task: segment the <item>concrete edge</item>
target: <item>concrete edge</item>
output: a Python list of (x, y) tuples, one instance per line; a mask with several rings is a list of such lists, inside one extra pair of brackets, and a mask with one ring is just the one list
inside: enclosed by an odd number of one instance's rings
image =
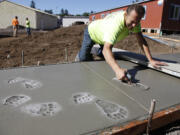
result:
[(180, 72), (175, 71), (168, 69), (164, 67), (160, 68), (162, 69), (157, 69), (153, 67), (147, 62), (135, 59), (131, 58), (130, 57), (121, 55), (120, 57), (128, 61), (138, 64), (142, 65), (154, 70), (167, 74), (175, 77), (180, 78)]
[[(158, 112), (154, 114), (154, 116), (152, 120), (152, 123), (151, 130), (154, 130), (162, 127), (174, 122), (178, 120), (180, 120), (180, 104), (173, 107), (169, 108)], [(109, 131), (104, 131), (99, 135), (129, 135), (133, 133), (133, 135), (138, 135), (146, 131), (147, 123), (148, 122), (147, 119), (145, 120), (137, 120), (130, 122), (123, 126), (115, 126)]]

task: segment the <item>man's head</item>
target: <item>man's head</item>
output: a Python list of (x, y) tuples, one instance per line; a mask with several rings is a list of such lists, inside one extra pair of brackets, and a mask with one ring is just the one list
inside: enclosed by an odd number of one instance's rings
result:
[(132, 29), (140, 23), (141, 19), (144, 15), (145, 14), (145, 10), (143, 6), (136, 4), (134, 5), (132, 5), (128, 7), (125, 13), (125, 23), (128, 29)]
[(18, 19), (17, 15), (16, 17), (15, 15), (15, 19)]
[(28, 20), (28, 18), (25, 19)]

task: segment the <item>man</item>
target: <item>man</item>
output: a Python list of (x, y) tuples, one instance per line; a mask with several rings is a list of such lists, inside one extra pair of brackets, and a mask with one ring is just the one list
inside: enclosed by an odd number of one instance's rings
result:
[(30, 22), (28, 18), (26, 18), (26, 27), (27, 35), (30, 36), (31, 34), (30, 26)]
[(18, 31), (19, 22), (18, 21), (18, 17), (16, 15), (15, 17), (12, 21), (13, 29), (13, 37), (17, 37)]
[(76, 58), (76, 60), (83, 61), (88, 61), (92, 60), (92, 54), (90, 53), (92, 48), (94, 44), (99, 44), (101, 48), (101, 50), (99, 50), (99, 55), (103, 54), (106, 61), (111, 67), (115, 73), (117, 79), (127, 81), (128, 79), (126, 75), (127, 71), (119, 66), (115, 60), (115, 59), (112, 52), (112, 48), (114, 44), (123, 39), (131, 33), (137, 34), (136, 35), (137, 39), (140, 46), (143, 50), (145, 54), (151, 65), (157, 68), (157, 67), (166, 65), (167, 64), (154, 60), (152, 57), (148, 46), (147, 43), (142, 35), (141, 30), (140, 22), (145, 13), (145, 10), (143, 6), (137, 4), (135, 5), (131, 5), (131, 6), (127, 8), (126, 12), (118, 12), (110, 14), (103, 19), (97, 20), (90, 23), (88, 27), (85, 29), (84, 33), (84, 37), (81, 49)]

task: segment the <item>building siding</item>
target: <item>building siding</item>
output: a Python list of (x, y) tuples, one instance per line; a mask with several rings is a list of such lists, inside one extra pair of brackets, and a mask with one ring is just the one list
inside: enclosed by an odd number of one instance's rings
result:
[(31, 23), (31, 28), (36, 29), (53, 29), (57, 28), (58, 24), (58, 20), (57, 16), (53, 15), (40, 11), (36, 9), (34, 9), (20, 5), (7, 1), (4, 1), (0, 2), (0, 18), (4, 18), (0, 20), (0, 29), (4, 29), (12, 25), (12, 19), (16, 16), (18, 16), (19, 24), (20, 25), (25, 27), (25, 21), (26, 17), (28, 17)]
[(18, 16), (19, 24), (23, 26), (25, 26), (25, 20), (27, 16), (31, 22), (31, 26), (32, 28), (36, 28), (36, 22), (35, 11), (31, 10), (26, 10), (28, 9), (18, 6), (17, 6), (12, 3), (4, 1), (0, 3), (0, 19), (1, 17), (0, 24), (0, 28), (6, 28), (12, 25), (12, 19), (16, 16)]
[(145, 3), (144, 3), (140, 5), (146, 6), (146, 15), (145, 20), (142, 20), (141, 23), (141, 27), (143, 28), (147, 28), (160, 29), (161, 25), (162, 17), (163, 9), (163, 5), (165, 4), (159, 5), (158, 6), (158, 1), (156, 0), (157, 1), (152, 1)]
[[(165, 3), (163, 15), (162, 22), (162, 30), (175, 31), (180, 31), (180, 17), (179, 15), (179, 19), (177, 20), (173, 20), (169, 18), (170, 10), (170, 5), (172, 4), (176, 4), (180, 6), (180, 0), (166, 0)], [(179, 14), (180, 14), (180, 10), (179, 9)]]
[(49, 16), (40, 12), (36, 12), (37, 28), (39, 29), (46, 30), (50, 29), (54, 29), (58, 27), (58, 18), (53, 16)]
[[(145, 20), (142, 20), (141, 23), (141, 27), (144, 28), (152, 28), (159, 29), (161, 25), (162, 16), (163, 8), (163, 3), (162, 5), (158, 5), (158, 0), (153, 0), (155, 1), (150, 1), (142, 3), (141, 4), (141, 5), (146, 6), (146, 11)], [(128, 6), (124, 6), (126, 7), (121, 7), (113, 9), (107, 11), (99, 12), (100, 13), (90, 15), (90, 21), (94, 20), (92, 18), (93, 16), (97, 16), (94, 18), (98, 19), (101, 19), (101, 14), (105, 14), (106, 15), (108, 13), (117, 12), (123, 10), (125, 11), (126, 10)]]

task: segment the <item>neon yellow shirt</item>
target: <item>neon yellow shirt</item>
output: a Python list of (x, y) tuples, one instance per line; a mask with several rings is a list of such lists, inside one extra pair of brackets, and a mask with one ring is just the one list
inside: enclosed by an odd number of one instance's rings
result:
[(30, 28), (30, 21), (28, 20), (26, 20), (26, 28)]
[(121, 11), (122, 12), (118, 12), (112, 13), (108, 15), (103, 19), (96, 20), (89, 24), (88, 29), (91, 39), (96, 43), (102, 45), (104, 45), (105, 42), (107, 42), (113, 45), (119, 41), (122, 40), (127, 36), (128, 36), (130, 32), (135, 33), (141, 32), (141, 25), (139, 24), (131, 30), (127, 30), (129, 29), (125, 26), (124, 15), (125, 12)]

